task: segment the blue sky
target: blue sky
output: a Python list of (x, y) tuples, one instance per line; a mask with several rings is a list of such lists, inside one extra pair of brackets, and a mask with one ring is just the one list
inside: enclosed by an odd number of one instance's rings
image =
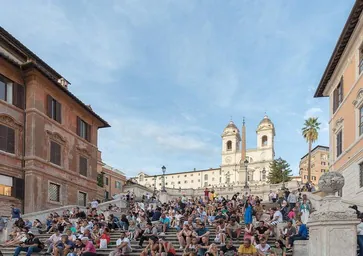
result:
[(109, 122), (113, 127), (99, 131), (99, 146), (105, 162), (132, 176), (142, 171), (152, 174), (161, 173), (160, 166), (165, 165), (168, 172), (188, 171), (197, 168), (219, 167), (221, 160), (221, 140), (220, 135), (232, 116), (239, 128), (245, 115), (247, 126), (247, 144), (249, 148), (256, 145), (255, 129), (266, 111), (276, 126), (276, 157), (287, 159), (296, 175), (300, 158), (307, 152), (307, 146), (300, 133), (305, 117), (318, 116), (322, 123), (319, 144), (328, 145), (328, 100), (324, 98), (314, 99), (313, 95), (353, 4), (353, 0), (322, 0), (198, 0), (137, 0), (99, 1), (93, 0), (25, 1), (2, 1), (0, 12), (0, 24), (71, 82), (70, 90)]

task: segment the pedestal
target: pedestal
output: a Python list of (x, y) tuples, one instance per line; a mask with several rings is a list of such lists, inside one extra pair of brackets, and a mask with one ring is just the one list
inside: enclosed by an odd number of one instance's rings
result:
[(322, 200), (323, 202), (319, 210), (311, 214), (307, 225), (309, 228), (309, 244), (308, 248), (310, 256), (356, 256), (357, 254), (357, 226), (360, 221), (358, 220), (354, 210), (342, 206), (340, 197), (332, 196), (327, 196)]
[(168, 196), (167, 192), (165, 192), (161, 191), (159, 195), (159, 201), (162, 203), (168, 203), (169, 199), (169, 194)]

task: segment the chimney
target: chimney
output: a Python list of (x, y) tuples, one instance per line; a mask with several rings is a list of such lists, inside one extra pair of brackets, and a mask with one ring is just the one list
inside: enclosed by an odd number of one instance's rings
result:
[(64, 87), (64, 88), (68, 89), (68, 83), (64, 78), (60, 78), (59, 80), (58, 78), (58, 83)]

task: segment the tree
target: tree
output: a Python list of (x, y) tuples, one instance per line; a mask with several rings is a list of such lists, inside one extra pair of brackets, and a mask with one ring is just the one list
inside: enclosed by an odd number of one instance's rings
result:
[(308, 180), (310, 183), (311, 179), (311, 155), (312, 145), (318, 138), (318, 131), (320, 128), (320, 124), (317, 117), (311, 117), (306, 120), (305, 121), (304, 126), (302, 129), (302, 134), (308, 144)]
[(277, 184), (283, 182), (287, 182), (291, 180), (292, 170), (291, 171), (290, 166), (285, 160), (280, 157), (281, 158), (276, 159), (271, 163), (270, 164), (270, 170), (268, 175), (268, 179), (271, 184)]

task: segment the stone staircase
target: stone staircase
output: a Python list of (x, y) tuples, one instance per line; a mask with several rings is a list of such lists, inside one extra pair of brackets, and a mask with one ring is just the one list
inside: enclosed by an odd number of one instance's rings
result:
[[(117, 230), (111, 233), (111, 242), (107, 249), (97, 249), (97, 255), (107, 255), (116, 248), (116, 241), (120, 236), (120, 232)], [(179, 249), (179, 243), (177, 238), (176, 233), (177, 232), (175, 228), (171, 228), (165, 235), (166, 240), (173, 244), (177, 252), (177, 256), (182, 256), (183, 251)], [(140, 255), (140, 254), (147, 244), (147, 241), (145, 241), (142, 248), (138, 248), (138, 241), (133, 240), (131, 243), (133, 251), (127, 255), (132, 256), (136, 256)], [(10, 256), (14, 254), (15, 247), (4, 247), (0, 249), (4, 256)], [(215, 227), (208, 227), (211, 233), (210, 238), (210, 243), (214, 243), (215, 234), (216, 230)], [(36, 236), (43, 242), (47, 240), (51, 236), (48, 234), (40, 234)], [(243, 242), (243, 233), (241, 237), (233, 242), (235, 247), (238, 248)], [(268, 243), (272, 246), (274, 245), (275, 239), (274, 237), (269, 237)], [(286, 255), (292, 256), (292, 253)], [(244, 224), (243, 227), (244, 229)]]

